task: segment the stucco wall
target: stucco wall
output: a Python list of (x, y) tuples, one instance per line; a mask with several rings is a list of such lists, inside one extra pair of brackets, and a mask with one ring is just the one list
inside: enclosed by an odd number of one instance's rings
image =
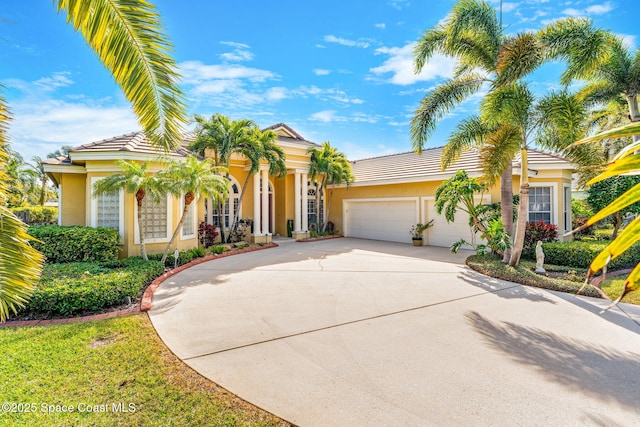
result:
[(62, 196), (61, 206), (62, 216), (62, 225), (69, 226), (75, 225), (84, 226), (88, 224), (85, 214), (86, 212), (86, 197), (85, 193), (86, 183), (86, 175), (82, 174), (61, 174)]

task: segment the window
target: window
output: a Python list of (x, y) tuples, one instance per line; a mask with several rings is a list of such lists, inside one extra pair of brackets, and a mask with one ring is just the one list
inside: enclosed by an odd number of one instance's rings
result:
[[(89, 224), (93, 227), (99, 227), (114, 228), (118, 230), (122, 239), (124, 235), (124, 190), (113, 193), (94, 196), (91, 199), (90, 205)], [(90, 181), (90, 188), (93, 188), (93, 185), (102, 178), (98, 177), (92, 177)]]
[(531, 187), (529, 197), (529, 222), (537, 222), (541, 220), (547, 224), (551, 223), (552, 216), (551, 213), (551, 187)]
[(114, 193), (108, 193), (102, 194), (96, 197), (96, 216), (95, 227), (102, 227), (120, 229), (120, 196), (118, 192)]
[[(224, 228), (226, 229), (230, 228), (230, 221), (234, 220), (236, 215), (240, 213), (238, 212), (239, 202), (239, 186), (237, 183), (233, 183), (229, 192), (229, 197), (225, 203), (223, 209), (223, 214), (220, 210), (219, 204), (215, 204), (212, 209), (212, 224), (220, 227), (224, 220)], [(233, 206), (233, 211), (230, 213), (230, 206)]]
[[(194, 238), (196, 234), (195, 224), (195, 220), (197, 208), (197, 200), (193, 200), (185, 217), (181, 233), (182, 238)], [(182, 197), (181, 212), (184, 210), (184, 197)]]
[[(307, 205), (308, 223), (309, 229), (315, 229), (316, 227), (317, 206), (316, 193), (316, 187), (314, 183), (308, 183), (308, 194)], [(320, 220), (319, 222), (321, 228), (324, 220), (324, 194), (320, 201)]]
[(163, 197), (157, 201), (150, 197), (146, 197), (143, 199), (142, 210), (142, 217), (141, 221), (145, 234), (145, 240), (164, 240), (168, 239), (168, 226), (167, 209), (168, 205), (167, 198)]

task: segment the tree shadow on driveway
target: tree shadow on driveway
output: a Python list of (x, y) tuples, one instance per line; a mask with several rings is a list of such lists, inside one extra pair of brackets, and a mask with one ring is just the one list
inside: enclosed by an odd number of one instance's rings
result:
[(465, 314), (468, 321), (478, 333), (482, 335), (488, 345), (509, 355), (514, 361), (535, 371), (543, 377), (561, 385), (571, 391), (590, 395), (604, 402), (616, 402), (638, 412), (640, 398), (640, 353), (619, 351), (614, 349), (567, 338), (540, 329), (522, 326), (509, 322), (493, 322), (474, 311)]

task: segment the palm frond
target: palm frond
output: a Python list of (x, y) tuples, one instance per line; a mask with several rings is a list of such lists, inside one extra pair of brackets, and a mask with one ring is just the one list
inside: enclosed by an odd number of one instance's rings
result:
[(495, 184), (506, 168), (510, 167), (514, 157), (519, 152), (521, 145), (521, 140), (520, 133), (517, 127), (503, 124), (490, 133), (485, 138), (485, 142), (480, 151), (480, 158), (483, 169), (483, 180), (490, 185)]
[(487, 134), (492, 130), (482, 121), (480, 117), (475, 114), (460, 121), (455, 129), (450, 135), (447, 143), (444, 147), (441, 157), (441, 169), (443, 171), (456, 161), (464, 152), (473, 147), (481, 147)]
[(112, 74), (130, 102), (147, 136), (166, 151), (176, 148), (181, 141), (183, 124), (186, 120), (184, 97), (177, 84), (179, 76), (174, 59), (170, 56), (171, 44), (162, 32), (159, 17), (153, 5), (144, 0), (113, 1), (109, 0), (57, 0), (57, 11), (66, 13), (66, 20), (73, 25), (74, 29), (80, 32), (104, 65)]
[(450, 80), (440, 85), (433, 91), (425, 96), (422, 101), (411, 122), (411, 138), (414, 151), (420, 153), (426, 141), (435, 129), (438, 121), (453, 108), (473, 93), (478, 91), (486, 81), (486, 78), (480, 74), (472, 73), (456, 79)]
[(421, 72), (424, 66), (432, 56), (432, 55), (440, 50), (446, 38), (446, 34), (441, 26), (436, 26), (435, 28), (425, 31), (421, 38), (418, 41), (413, 50), (414, 58), (414, 72), (417, 74)]
[(503, 45), (498, 56), (496, 71), (498, 76), (494, 85), (499, 86), (512, 83), (520, 79), (530, 73), (543, 63), (544, 58), (543, 49), (534, 33), (522, 33), (514, 37), (508, 38)]
[(496, 12), (488, 3), (471, 0), (460, 0), (453, 8), (451, 15), (445, 22), (449, 36), (454, 40), (458, 38), (463, 34), (470, 30), (483, 35), (492, 45), (496, 47), (496, 58), (497, 56), (497, 47), (501, 45), (502, 41), (502, 29), (498, 20)]
[(580, 140), (575, 142), (576, 145), (581, 144), (612, 138), (627, 137), (629, 136), (640, 135), (640, 123), (636, 122), (617, 128), (606, 131)]

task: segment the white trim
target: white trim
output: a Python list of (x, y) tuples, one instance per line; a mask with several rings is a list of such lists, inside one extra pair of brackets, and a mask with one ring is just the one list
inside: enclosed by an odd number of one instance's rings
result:
[[(174, 230), (173, 227), (173, 205), (172, 203), (173, 197), (169, 194), (166, 195), (167, 201), (167, 231), (166, 238), (162, 238), (148, 239), (145, 236), (145, 244), (160, 243), (168, 243), (170, 240)], [(137, 203), (134, 195), (134, 207), (133, 211), (134, 225), (134, 244), (140, 244), (139, 233), (139, 229), (137, 217), (138, 211)]]
[[(184, 226), (179, 234), (179, 240), (186, 240), (193, 239), (197, 237), (198, 222), (197, 217), (198, 219), (198, 197), (192, 201), (188, 213), (192, 215), (193, 223), (192, 227), (191, 234), (183, 235), (185, 229)], [(180, 210), (180, 216), (184, 209), (184, 197), (181, 197)]]
[[(96, 182), (107, 177), (91, 177), (89, 191), (91, 199), (91, 203), (89, 205), (89, 211), (90, 225), (95, 228), (97, 227), (97, 206), (98, 202), (97, 198), (93, 193), (93, 187)], [(121, 239), (121, 244), (124, 240), (124, 191), (122, 188), (119, 192), (119, 232)]]
[[(455, 172), (453, 173), (444, 173), (436, 175), (421, 175), (409, 178), (406, 177), (386, 179), (382, 180), (354, 182), (349, 185), (350, 187), (369, 186), (378, 186), (383, 185), (427, 182), (440, 181), (444, 181), (456, 175)], [(480, 177), (482, 174), (478, 171), (467, 172), (469, 177)], [(341, 184), (339, 185), (328, 185), (329, 188), (346, 188), (347, 184)]]
[[(560, 198), (558, 190), (558, 184), (554, 182), (529, 182), (530, 189), (532, 187), (546, 187), (551, 188), (551, 193), (550, 197), (551, 203), (551, 218), (553, 224), (559, 227), (559, 216)], [(529, 220), (529, 216), (530, 212), (527, 205), (527, 223)]]
[(349, 236), (347, 210), (348, 205), (351, 203), (384, 202), (403, 201), (415, 201), (415, 223), (419, 222), (420, 210), (419, 201), (420, 203), (420, 197), (391, 197), (389, 198), (370, 198), (348, 199), (344, 199), (342, 205), (343, 232), (345, 236)]
[(43, 170), (47, 173), (53, 173), (57, 172), (62, 173), (67, 173), (86, 174), (86, 169), (84, 166), (74, 165), (51, 165), (43, 164)]
[[(89, 151), (75, 152), (69, 152), (69, 156), (72, 161), (91, 160), (114, 160), (118, 159), (129, 160), (139, 160), (143, 161), (153, 159), (165, 154), (161, 152), (153, 153), (130, 152), (122, 151), (105, 151), (87, 150)], [(185, 159), (185, 156), (173, 153), (170, 153), (165, 156), (171, 157), (175, 160)]]
[[(571, 184), (563, 183), (563, 202), (564, 200), (563, 209), (563, 222), (564, 220), (565, 206), (569, 207), (568, 208), (568, 214), (569, 223), (568, 225), (565, 220), (564, 231), (566, 233), (572, 230), (572, 221), (573, 217), (572, 206), (572, 195)], [(567, 202), (566, 191), (567, 187), (569, 190), (568, 195), (569, 197)]]

